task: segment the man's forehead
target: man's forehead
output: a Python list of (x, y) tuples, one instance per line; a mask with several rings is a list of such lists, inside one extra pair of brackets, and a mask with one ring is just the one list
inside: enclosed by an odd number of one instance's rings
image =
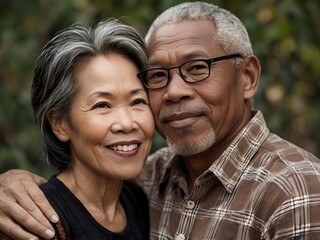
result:
[(169, 59), (174, 57), (177, 61), (178, 62), (182, 62), (192, 60), (194, 59), (209, 58), (211, 57), (212, 53), (198, 48), (195, 45), (194, 49), (190, 48), (181, 49), (185, 51), (178, 51), (178, 50), (173, 52), (167, 51), (159, 52), (156, 54), (152, 55), (148, 57), (147, 65), (151, 65), (154, 66), (163, 64), (163, 63), (168, 61)]
[(186, 21), (178, 23), (170, 23), (162, 26), (154, 31), (149, 40), (147, 47), (150, 55), (154, 51), (165, 50), (178, 47), (179, 45), (200, 44), (210, 44), (213, 42), (215, 34), (215, 26), (211, 21), (207, 20), (199, 20), (195, 21)]
[(205, 58), (214, 57), (216, 52), (221, 52), (221, 48), (216, 44), (214, 40), (215, 28), (211, 21), (207, 20), (200, 20), (198, 21), (190, 21), (166, 25), (156, 30), (149, 40), (148, 49), (148, 65), (156, 66), (156, 65), (170, 62), (170, 59), (175, 59), (174, 63), (191, 60), (197, 58)]

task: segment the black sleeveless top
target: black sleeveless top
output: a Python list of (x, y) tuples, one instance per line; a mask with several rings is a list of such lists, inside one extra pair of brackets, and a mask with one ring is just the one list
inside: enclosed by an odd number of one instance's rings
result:
[(129, 181), (124, 181), (124, 182), (120, 196), (120, 200), (125, 210), (127, 218), (127, 226), (122, 232), (116, 233), (110, 231), (98, 223), (87, 210), (84, 206), (62, 182), (54, 176), (46, 183), (40, 187), (59, 216), (59, 217), (68, 239), (85, 240), (85, 239), (96, 240), (108, 239), (121, 240), (145, 240), (149, 239), (149, 230), (150, 226), (149, 219), (149, 209), (147, 197), (141, 188), (133, 182)]

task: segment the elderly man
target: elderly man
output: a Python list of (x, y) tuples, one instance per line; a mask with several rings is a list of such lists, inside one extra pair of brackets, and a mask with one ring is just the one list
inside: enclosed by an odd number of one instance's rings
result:
[[(144, 170), (138, 180), (149, 197), (151, 216), (151, 239), (317, 239), (320, 235), (320, 161), (313, 155), (270, 132), (260, 111), (253, 110), (252, 99), (257, 92), (260, 75), (260, 64), (253, 52), (247, 32), (240, 20), (228, 11), (211, 4), (200, 2), (194, 2), (177, 5), (165, 11), (153, 22), (146, 36), (146, 41), (149, 55), (147, 69), (138, 75), (148, 90), (150, 105), (158, 131), (167, 141), (169, 147), (160, 150), (149, 157)], [(42, 212), (49, 218), (54, 216), (52, 210), (38, 189), (33, 178), (39, 178), (30, 173), (10, 171), (0, 176), (2, 184), (0, 207), (0, 229), (18, 238), (32, 236), (16, 224), (25, 220), (24, 226), (31, 231), (48, 238), (50, 234)]]

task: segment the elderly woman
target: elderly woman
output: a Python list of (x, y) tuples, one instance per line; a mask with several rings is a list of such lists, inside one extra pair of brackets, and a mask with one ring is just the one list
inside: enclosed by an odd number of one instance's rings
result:
[(115, 20), (109, 20), (98, 24), (96, 28), (89, 28), (82, 26), (74, 26), (62, 31), (47, 43), (37, 61), (32, 87), (32, 104), (36, 120), (41, 132), (45, 159), (60, 171), (41, 188), (58, 214), (61, 222), (55, 228), (60, 235), (55, 238), (80, 239), (149, 239), (149, 220), (148, 201), (143, 191), (135, 183), (126, 180), (134, 178), (141, 172), (150, 149), (154, 128), (153, 118), (149, 108), (147, 95), (136, 74), (145, 67), (146, 51), (143, 39), (134, 29)]

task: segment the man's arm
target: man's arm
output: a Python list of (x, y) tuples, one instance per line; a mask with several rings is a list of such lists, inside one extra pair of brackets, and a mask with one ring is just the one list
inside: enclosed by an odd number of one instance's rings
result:
[[(38, 239), (35, 235), (43, 237), (46, 239), (51, 239), (54, 235), (54, 231), (48, 219), (54, 223), (58, 221), (58, 216), (49, 203), (43, 193), (38, 186), (46, 182), (44, 178), (23, 170), (10, 170), (0, 175), (0, 231), (15, 239)], [(36, 235), (30, 234), (27, 230), (28, 230)]]

